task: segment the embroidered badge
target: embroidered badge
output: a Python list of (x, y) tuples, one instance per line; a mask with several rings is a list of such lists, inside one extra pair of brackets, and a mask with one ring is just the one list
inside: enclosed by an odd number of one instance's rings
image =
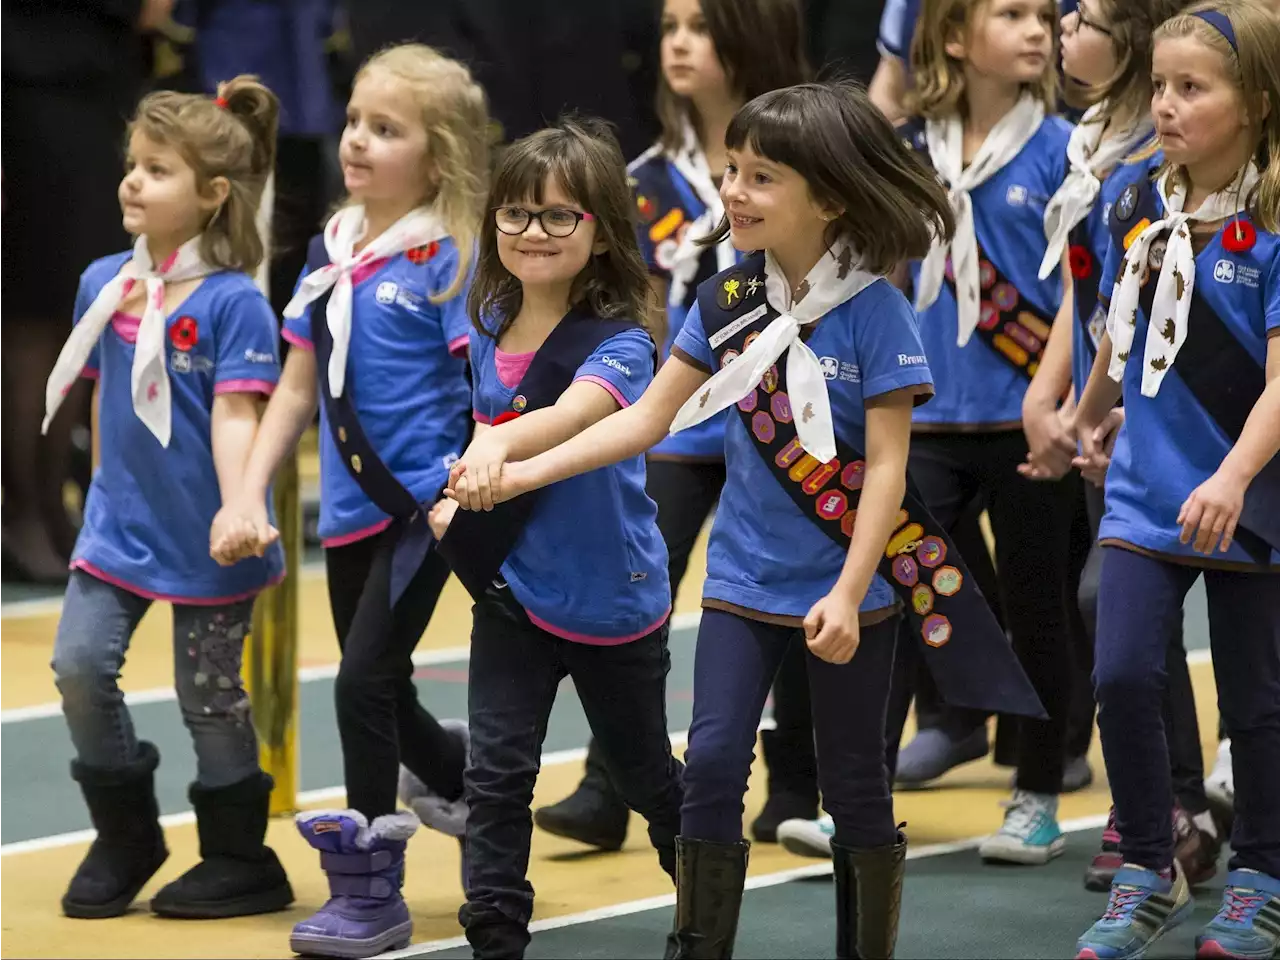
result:
[(831, 490), (821, 495), (818, 499), (816, 506), (816, 513), (825, 520), (837, 520), (844, 514), (848, 506), (847, 496), (840, 490)]
[(891, 566), (893, 578), (905, 587), (914, 587), (918, 582), (918, 568), (916, 563), (911, 557), (901, 556), (894, 560)]
[[(1123, 248), (1127, 251), (1136, 239), (1150, 224), (1150, 220), (1145, 217), (1133, 226), (1123, 239)], [(1140, 268), (1141, 264), (1135, 263), (1131, 266), (1135, 272)]]
[(840, 524), (843, 535), (851, 538), (853, 534), (856, 521), (856, 510), (850, 509), (842, 516)]
[(752, 420), (752, 430), (758, 440), (763, 443), (768, 444), (772, 442), (776, 435), (776, 426), (768, 412), (761, 410), (754, 413)]
[(922, 636), (926, 643), (933, 647), (938, 648), (943, 646), (951, 639), (952, 631), (952, 624), (946, 616), (939, 614), (932, 614), (925, 619), (922, 628)]
[(1018, 302), (1018, 293), (1011, 283), (1000, 283), (995, 286), (992, 292), (991, 298), (994, 304), (1002, 311), (1011, 310)]
[(777, 389), (778, 383), (778, 369), (775, 363), (765, 373), (762, 379), (761, 384), (766, 392), (771, 394)]
[(938, 566), (946, 557), (946, 546), (940, 538), (933, 536), (928, 536), (922, 540), (917, 550), (917, 556), (922, 566), (932, 569)]
[(735, 273), (730, 275), (722, 281), (717, 292), (717, 302), (721, 309), (729, 309), (737, 302), (741, 301), (743, 281), (741, 275)]
[(636, 200), (638, 212), (644, 223), (651, 223), (655, 214), (655, 209), (652, 200), (642, 194), (638, 194)]
[(988, 301), (983, 301), (980, 306), (978, 327), (984, 330), (991, 330), (996, 328), (1000, 321), (1001, 317), (999, 309), (992, 303)]
[(1127, 222), (1134, 214), (1140, 190), (1137, 184), (1129, 184), (1117, 200), (1113, 208), (1116, 218), (1122, 222)]
[(773, 395), (770, 400), (770, 409), (775, 419), (780, 423), (785, 424), (789, 424), (793, 421), (793, 417), (789, 401), (789, 397), (786, 393), (780, 392)]
[(847, 489), (855, 491), (862, 488), (866, 469), (865, 461), (860, 460), (848, 464), (841, 473), (841, 482)]
[(674, 238), (667, 238), (656, 245), (654, 252), (654, 261), (661, 270), (670, 270), (674, 267), (676, 254), (680, 245)]
[(917, 584), (912, 591), (911, 597), (913, 609), (918, 616), (925, 616), (933, 610), (935, 598), (932, 591), (926, 584)]
[(720, 367), (723, 369), (740, 356), (739, 352), (731, 349), (725, 351), (721, 358)]
[(815, 495), (825, 486), (827, 482), (839, 472), (840, 464), (838, 459), (834, 458), (830, 461), (819, 465), (804, 481), (801, 485), (802, 489), (806, 494)]
[(893, 535), (888, 542), (885, 552), (886, 558), (911, 553), (915, 551), (924, 532), (923, 527), (917, 523), (909, 523)]
[(650, 227), (649, 234), (650, 239), (655, 245), (673, 234), (684, 221), (684, 214), (680, 208), (675, 208), (663, 216)]
[(198, 342), (199, 338), (197, 321), (193, 317), (183, 315), (170, 327), (170, 340), (173, 347), (178, 350), (186, 352), (192, 349)]
[(781, 468), (787, 468), (799, 460), (804, 453), (802, 445), (797, 437), (788, 442), (775, 456), (775, 464)]
[(746, 413), (750, 413), (756, 410), (758, 405), (759, 391), (753, 390), (748, 395), (738, 402), (739, 409)]
[(946, 597), (950, 597), (958, 593), (963, 583), (963, 576), (957, 567), (947, 565), (935, 571), (932, 580), (933, 586), (939, 595)]
[(763, 282), (754, 276), (747, 280), (747, 298), (754, 296), (760, 288), (764, 286)]

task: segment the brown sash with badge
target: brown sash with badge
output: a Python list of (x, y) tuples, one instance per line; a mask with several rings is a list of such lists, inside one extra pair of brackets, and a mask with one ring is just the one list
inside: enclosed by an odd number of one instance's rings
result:
[[(1266, 387), (1266, 368), (1243, 346), (1202, 295), (1198, 282), (1192, 289), (1187, 336), (1171, 368), (1200, 405), (1233, 444), (1238, 441), (1246, 421)], [(1272, 550), (1280, 551), (1280, 456), (1273, 457), (1256, 476), (1246, 490), (1235, 539), (1258, 564), (1269, 564)], [(1128, 187), (1112, 210), (1110, 225), (1113, 242), (1126, 251), (1135, 236), (1162, 215), (1154, 186), (1147, 178)], [(1149, 263), (1139, 299), (1140, 308), (1150, 321), (1158, 273)], [(1251, 230), (1257, 229), (1243, 216), (1240, 222)]]
[[(1054, 320), (1054, 316), (1045, 314), (1022, 294), (1016, 286), (985, 252), (979, 243), (980, 316), (976, 333), (993, 351), (1029, 380), (1033, 377), (1040, 364)], [(908, 145), (932, 167), (924, 135), (924, 121), (918, 117), (903, 123), (898, 129)], [(954, 296), (957, 292), (949, 263), (945, 283)]]
[[(925, 650), (925, 658), (945, 700), (957, 706), (1044, 718), (1043, 708), (1000, 627), (946, 530), (930, 515), (910, 479), (896, 527), (877, 570), (902, 598), (911, 619), (911, 632)], [(737, 405), (740, 419), (766, 466), (803, 515), (846, 552), (851, 539), (866, 466), (864, 454), (836, 433), (837, 457), (822, 464), (800, 446), (787, 393), (784, 363), (773, 366), (758, 387)], [(698, 308), (716, 361), (721, 367), (736, 358), (778, 314), (764, 298), (764, 255), (757, 253), (734, 268), (710, 279), (698, 288)]]

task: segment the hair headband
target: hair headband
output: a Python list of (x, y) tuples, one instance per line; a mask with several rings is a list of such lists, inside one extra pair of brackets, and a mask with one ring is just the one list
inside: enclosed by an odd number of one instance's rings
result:
[(1227, 15), (1217, 10), (1198, 11), (1192, 15), (1206, 22), (1225, 38), (1234, 52), (1239, 53), (1235, 32)]

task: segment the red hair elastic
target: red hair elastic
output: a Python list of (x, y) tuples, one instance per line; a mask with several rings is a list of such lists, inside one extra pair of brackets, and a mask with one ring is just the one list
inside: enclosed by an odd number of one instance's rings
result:
[(222, 109), (228, 109), (228, 103), (226, 99), (221, 96), (214, 97), (214, 105)]

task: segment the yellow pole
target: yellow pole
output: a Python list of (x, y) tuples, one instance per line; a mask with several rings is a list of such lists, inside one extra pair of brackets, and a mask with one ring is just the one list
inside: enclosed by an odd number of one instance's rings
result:
[(274, 488), (275, 513), (286, 560), (286, 576), (283, 582), (260, 593), (255, 608), (252, 634), (246, 646), (246, 681), (258, 735), (261, 767), (276, 780), (270, 803), (270, 815), (290, 815), (297, 810), (299, 689), (297, 665), (299, 602), (298, 568), (302, 547), (302, 519), (296, 454), (283, 463), (276, 476)]

